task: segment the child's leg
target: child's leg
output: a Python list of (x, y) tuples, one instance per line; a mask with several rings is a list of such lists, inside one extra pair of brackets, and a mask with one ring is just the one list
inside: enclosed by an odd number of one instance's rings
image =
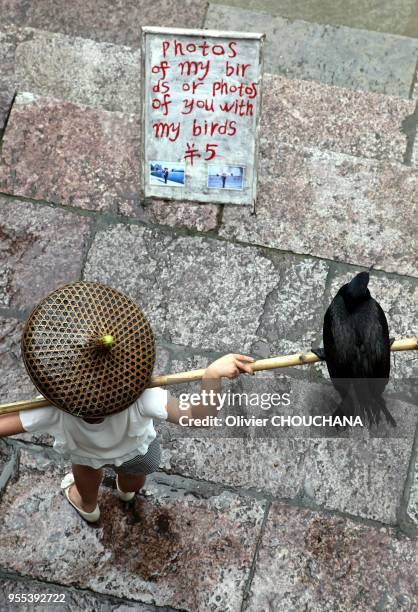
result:
[(145, 455), (136, 457), (115, 468), (118, 475), (118, 487), (123, 492), (137, 492), (144, 486), (147, 474), (151, 474), (158, 469), (161, 458), (161, 450), (159, 442), (156, 437), (149, 446)]
[(144, 486), (146, 478), (145, 474), (132, 474), (125, 472), (116, 470), (118, 477), (118, 485), (120, 490), (124, 492), (136, 492), (140, 490)]
[(68, 493), (71, 500), (80, 508), (86, 512), (92, 512), (96, 508), (99, 488), (103, 477), (103, 469), (95, 469), (86, 465), (72, 464), (72, 471), (74, 476), (75, 484), (71, 486)]

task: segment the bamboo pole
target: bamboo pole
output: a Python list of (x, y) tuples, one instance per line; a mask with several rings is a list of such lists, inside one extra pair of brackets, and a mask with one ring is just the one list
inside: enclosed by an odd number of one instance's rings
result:
[[(251, 366), (254, 372), (289, 367), (312, 364), (322, 360), (314, 353), (310, 351), (290, 355), (280, 356), (258, 360), (252, 363)], [(149, 388), (192, 382), (201, 380), (205, 372), (205, 368), (168, 375), (163, 375), (152, 377)], [(44, 407), (50, 405), (49, 401), (43, 398), (35, 398), (35, 399), (13, 402), (0, 405), (0, 415), (6, 414), (18, 411)], [(418, 337), (412, 337), (394, 341), (391, 346), (391, 351), (395, 352), (413, 350), (418, 350)]]

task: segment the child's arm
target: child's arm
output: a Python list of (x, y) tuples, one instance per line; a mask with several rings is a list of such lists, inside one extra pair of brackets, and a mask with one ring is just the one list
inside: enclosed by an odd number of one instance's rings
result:
[(25, 433), (21, 422), (20, 417), (18, 412), (14, 412), (0, 416), (0, 437), (10, 436), (21, 433)]
[(253, 375), (253, 373), (250, 363), (255, 360), (251, 357), (238, 354), (228, 354), (217, 360), (208, 366), (202, 379), (201, 393), (206, 392), (206, 402), (202, 402), (198, 405), (191, 405), (180, 407), (179, 401), (175, 398), (169, 396), (167, 407), (168, 421), (172, 423), (178, 424), (180, 417), (185, 416), (191, 418), (202, 418), (206, 416), (217, 416), (219, 403), (217, 394), (221, 391), (221, 379), (224, 377), (230, 379), (236, 378), (243, 372)]

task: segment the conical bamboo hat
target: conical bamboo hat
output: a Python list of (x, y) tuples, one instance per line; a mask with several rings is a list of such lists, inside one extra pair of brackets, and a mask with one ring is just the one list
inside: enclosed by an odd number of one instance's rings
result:
[(64, 286), (50, 293), (33, 309), (26, 323), (21, 340), (22, 356), (27, 370), (36, 388), (53, 405), (76, 416), (95, 419), (122, 411), (132, 404), (149, 384), (155, 361), (155, 349), (153, 332), (145, 316), (132, 300), (118, 291), (104, 284), (79, 281)]

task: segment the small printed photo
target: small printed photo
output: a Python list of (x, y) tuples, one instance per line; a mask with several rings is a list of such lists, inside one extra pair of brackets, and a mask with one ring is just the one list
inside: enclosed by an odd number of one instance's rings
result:
[(183, 186), (185, 181), (185, 166), (184, 162), (153, 161), (150, 161), (150, 185), (163, 185), (175, 187)]
[(242, 190), (244, 181), (244, 166), (220, 165), (208, 165), (208, 177), (207, 186), (210, 188), (223, 189)]

